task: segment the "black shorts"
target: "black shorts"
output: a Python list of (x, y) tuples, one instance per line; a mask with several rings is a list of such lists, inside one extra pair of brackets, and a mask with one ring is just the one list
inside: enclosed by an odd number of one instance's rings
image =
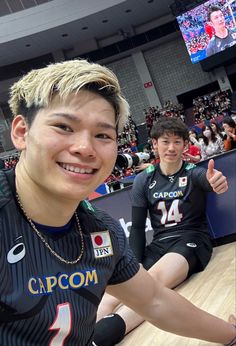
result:
[(145, 249), (144, 258), (142, 263), (145, 269), (149, 269), (163, 256), (168, 253), (172, 252), (180, 254), (188, 261), (189, 267), (188, 277), (195, 273), (202, 271), (208, 263), (211, 257), (212, 253), (212, 242), (209, 235), (205, 233), (197, 231), (188, 231), (190, 232), (181, 233), (181, 235), (169, 236), (171, 235), (165, 236), (164, 234), (157, 239), (152, 241)]

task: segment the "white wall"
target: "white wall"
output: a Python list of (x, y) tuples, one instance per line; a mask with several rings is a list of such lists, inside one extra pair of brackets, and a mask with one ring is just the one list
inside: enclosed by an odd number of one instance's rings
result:
[(212, 82), (216, 79), (212, 73), (203, 72), (199, 64), (192, 64), (183, 41), (181, 37), (178, 37), (170, 41), (145, 52), (144, 55), (158, 94), (162, 104), (167, 100), (177, 102), (176, 96), (191, 90), (196, 89)]

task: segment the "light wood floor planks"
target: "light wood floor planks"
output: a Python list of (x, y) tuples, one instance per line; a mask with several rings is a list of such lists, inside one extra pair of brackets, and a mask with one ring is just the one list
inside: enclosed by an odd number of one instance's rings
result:
[[(230, 313), (236, 313), (236, 242), (214, 248), (212, 258), (205, 271), (194, 275), (187, 281), (181, 285), (175, 290), (188, 299), (197, 306), (217, 316), (227, 320)], [(148, 322), (144, 322), (143, 324), (127, 335), (123, 341), (118, 345), (123, 346), (196, 346), (204, 346), (217, 345), (215, 344), (194, 339), (189, 339), (165, 332), (156, 328)]]

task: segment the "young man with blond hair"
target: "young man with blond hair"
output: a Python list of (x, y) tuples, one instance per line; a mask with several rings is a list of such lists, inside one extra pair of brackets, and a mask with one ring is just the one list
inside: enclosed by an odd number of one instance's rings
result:
[[(0, 285), (0, 344), (21, 346), (38, 345), (94, 345), (93, 336), (97, 308), (107, 286), (112, 294), (157, 326), (174, 333), (220, 343), (229, 343), (235, 336), (235, 327), (228, 323), (197, 308), (174, 292), (164, 287), (150, 276), (138, 263), (128, 246), (125, 235), (120, 225), (105, 213), (94, 209), (85, 199), (111, 172), (115, 163), (117, 154), (117, 133), (122, 127), (129, 113), (129, 107), (121, 92), (117, 78), (108, 68), (82, 60), (75, 60), (53, 64), (41, 69), (30, 72), (11, 87), (10, 106), (14, 116), (11, 133), (12, 141), (21, 154), (15, 170), (0, 171), (0, 223), (0, 262), (1, 266)], [(227, 181), (221, 176), (222, 186), (227, 190)], [(213, 178), (210, 184), (214, 187), (215, 182)]]

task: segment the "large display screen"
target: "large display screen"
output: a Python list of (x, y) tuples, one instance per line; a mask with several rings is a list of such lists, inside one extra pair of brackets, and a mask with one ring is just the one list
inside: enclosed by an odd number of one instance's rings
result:
[(236, 0), (210, 0), (178, 16), (177, 20), (192, 63), (196, 63), (208, 57), (221, 52), (235, 45), (236, 45)]

